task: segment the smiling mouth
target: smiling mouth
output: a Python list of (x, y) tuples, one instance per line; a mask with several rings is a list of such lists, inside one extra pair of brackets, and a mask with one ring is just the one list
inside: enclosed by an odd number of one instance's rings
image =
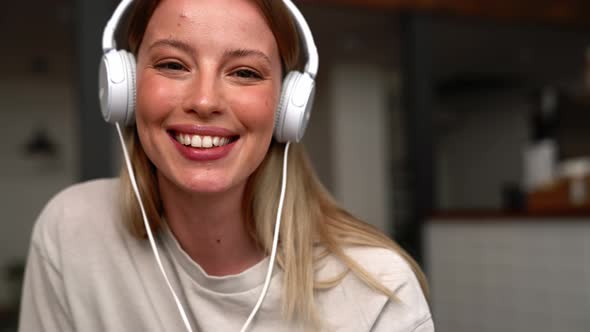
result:
[(219, 136), (197, 135), (188, 134), (173, 132), (171, 135), (176, 141), (185, 146), (190, 146), (190, 147), (206, 149), (224, 146), (234, 142), (240, 137), (238, 136), (233, 136), (229, 137), (225, 136)]

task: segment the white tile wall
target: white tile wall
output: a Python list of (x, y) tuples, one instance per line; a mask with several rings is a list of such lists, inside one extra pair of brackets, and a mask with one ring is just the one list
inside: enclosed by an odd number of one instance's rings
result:
[(492, 331), (513, 332), (590, 332), (590, 217), (585, 220), (558, 219), (550, 220), (488, 220), (434, 221), (427, 224), (425, 234), (425, 251), (426, 265), (432, 291), (432, 305), (437, 331), (442, 332)]

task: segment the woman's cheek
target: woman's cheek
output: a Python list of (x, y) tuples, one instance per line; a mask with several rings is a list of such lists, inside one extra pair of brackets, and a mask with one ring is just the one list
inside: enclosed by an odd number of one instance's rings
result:
[(149, 79), (144, 79), (143, 84), (138, 87), (138, 92), (137, 99), (140, 104), (138, 104), (138, 112), (147, 120), (151, 121), (163, 118), (173, 109), (175, 104), (179, 102), (179, 96), (174, 93), (175, 89), (169, 87), (160, 79), (154, 78)]
[(255, 127), (268, 128), (268, 127), (272, 128), (274, 124), (274, 117), (278, 96), (273, 96), (273, 92), (268, 89), (261, 89), (263, 90), (255, 94), (250, 94), (249, 98), (241, 100), (241, 107), (236, 108), (241, 113), (240, 116), (249, 126)]

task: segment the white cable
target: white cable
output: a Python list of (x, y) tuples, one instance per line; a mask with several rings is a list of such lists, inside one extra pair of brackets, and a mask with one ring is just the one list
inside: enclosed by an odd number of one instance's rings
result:
[(269, 287), (277, 251), (280, 228), (282, 211), (286, 188), (287, 178), (287, 169), (288, 153), (290, 145), (290, 141), (285, 144), (283, 163), (282, 180), (280, 196), (275, 223), (274, 235), (269, 264), (265, 281), (262, 291), (258, 300), (250, 315), (240, 331), (245, 332), (249, 326), (260, 307), (264, 299)]
[(146, 231), (148, 235), (149, 241), (159, 268), (162, 273), (170, 291), (174, 299), (187, 331), (192, 332), (192, 329), (188, 320), (186, 313), (175, 292), (163, 267), (151, 230), (139, 191), (136, 181), (135, 176), (128, 153), (119, 124), (120, 123), (116, 123), (116, 126), (118, 134), (123, 151), (125, 160), (131, 183), (141, 211)]
[[(121, 130), (119, 123), (115, 123), (124, 155), (126, 165), (129, 175), (131, 183), (141, 211), (145, 227), (153, 253), (157, 262), (159, 268), (174, 299), (182, 319), (187, 331), (192, 332), (192, 330), (185, 311), (176, 294), (163, 267), (158, 251), (157, 246), (154, 240), (136, 181), (135, 176)], [(248, 328), (259, 309), (264, 299), (269, 287), (276, 258), (280, 229), (282, 211), (286, 189), (287, 177), (288, 153), (291, 142), (287, 142), (284, 149), (282, 179), (281, 189), (279, 203), (276, 217), (273, 241), (266, 278), (259, 298), (250, 315), (240, 331), (245, 332)]]

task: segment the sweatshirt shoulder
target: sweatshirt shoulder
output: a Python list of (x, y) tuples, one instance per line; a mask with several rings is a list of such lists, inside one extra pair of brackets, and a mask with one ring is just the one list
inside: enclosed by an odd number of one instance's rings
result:
[[(387, 299), (376, 320), (373, 323), (373, 327), (381, 325), (391, 327), (384, 330), (390, 330), (398, 331), (394, 327), (403, 326), (403, 330), (412, 330), (424, 322), (430, 320), (431, 315), (429, 305), (417, 275), (412, 268), (406, 258), (399, 253), (391, 249), (385, 248), (357, 247), (346, 250), (347, 254), (384, 286), (394, 293), (396, 299)], [(375, 331), (382, 331), (378, 327)]]
[[(349, 258), (357, 265), (391, 291), (395, 293), (402, 288), (408, 286), (420, 288), (417, 276), (407, 260), (400, 253), (388, 248), (364, 246), (353, 246), (344, 248), (344, 254)], [(318, 276), (320, 280), (328, 280), (337, 276), (348, 269), (347, 265), (342, 261), (333, 255), (328, 255), (326, 259), (321, 263), (318, 272)], [(362, 283), (353, 273), (348, 273), (347, 277), (344, 281), (352, 281)]]
[(356, 313), (350, 312), (364, 321), (363, 328), (382, 326), (386, 326), (386, 329), (376, 329), (376, 331), (410, 331), (424, 321), (430, 318), (429, 306), (417, 276), (410, 264), (402, 254), (392, 249), (387, 248), (364, 246), (344, 247), (344, 254), (380, 284), (393, 293), (394, 298), (390, 298), (367, 284), (355, 273), (349, 270), (344, 262), (330, 254), (320, 270), (322, 280), (329, 280), (348, 270), (348, 272), (335, 289), (344, 294), (345, 298), (339, 301), (343, 303), (347, 302), (356, 303)]
[(41, 212), (34, 225), (32, 241), (34, 245), (57, 244), (64, 235), (71, 235), (83, 230), (90, 231), (107, 225), (100, 225), (100, 220), (113, 220), (119, 213), (119, 179), (98, 179), (72, 185), (59, 192), (50, 199)]
[(119, 193), (119, 180), (115, 178), (110, 178), (108, 179), (99, 179), (78, 183), (70, 186), (57, 193), (48, 203), (45, 209), (49, 209), (61, 206), (71, 210), (90, 208), (102, 204), (110, 204), (115, 200)]
[(390, 286), (399, 286), (416, 277), (414, 272), (409, 263), (400, 253), (388, 248), (359, 246), (349, 248), (345, 251), (347, 255), (355, 261), (368, 272), (375, 277), (381, 282)]

